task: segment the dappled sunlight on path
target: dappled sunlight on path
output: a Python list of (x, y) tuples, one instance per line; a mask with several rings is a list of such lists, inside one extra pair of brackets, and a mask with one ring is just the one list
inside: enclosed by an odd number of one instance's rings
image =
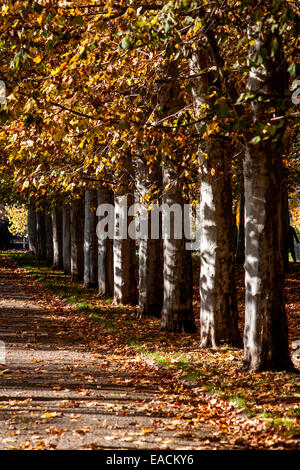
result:
[[(5, 343), (6, 360), (0, 369), (1, 394), (0, 399), (0, 449), (37, 449), (134, 448), (169, 449), (226, 448), (229, 444), (226, 435), (221, 435), (218, 430), (202, 423), (195, 425), (192, 414), (197, 412), (186, 407), (174, 391), (174, 384), (170, 376), (149, 366), (132, 357), (122, 357), (116, 349), (115, 354), (93, 351), (88, 339), (80, 329), (80, 320), (83, 314), (71, 312), (69, 307), (59, 301), (23, 270), (16, 267), (11, 259), (1, 256), (0, 288), (0, 339)], [(71, 323), (78, 314), (77, 325)]]

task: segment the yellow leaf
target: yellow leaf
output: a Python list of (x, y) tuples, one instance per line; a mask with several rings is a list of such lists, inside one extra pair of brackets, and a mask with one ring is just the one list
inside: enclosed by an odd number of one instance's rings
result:
[(37, 65), (38, 64), (42, 61), (42, 56), (37, 56), (33, 59), (33, 63), (34, 61)]
[(55, 412), (45, 412), (47, 413), (43, 413), (45, 414), (40, 417), (44, 418), (50, 418), (55, 417), (59, 415), (59, 413)]
[(142, 433), (143, 435), (152, 433), (152, 429), (142, 428)]

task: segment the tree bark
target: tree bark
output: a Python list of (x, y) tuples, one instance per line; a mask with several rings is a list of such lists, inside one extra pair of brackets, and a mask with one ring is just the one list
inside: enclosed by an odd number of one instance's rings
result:
[(48, 264), (51, 265), (53, 264), (53, 240), (52, 225), (52, 221), (51, 214), (47, 213), (45, 213), (45, 230), (46, 250), (46, 259)]
[(38, 259), (42, 260), (46, 258), (46, 242), (45, 225), (44, 212), (40, 210), (36, 212), (36, 222), (37, 244), (37, 253)]
[(70, 207), (65, 205), (64, 205), (62, 209), (62, 241), (63, 263), (63, 267), (64, 271), (66, 274), (70, 273), (71, 269), (71, 246), (70, 223)]
[(71, 275), (73, 280), (83, 280), (84, 264), (83, 246), (84, 244), (84, 199), (75, 199), (77, 200), (72, 200), (70, 208), (70, 227), (71, 249)]
[[(161, 316), (161, 330), (177, 332), (195, 332), (196, 330), (192, 305), (193, 294), (192, 283), (192, 272), (191, 251), (186, 249), (186, 241), (184, 230), (184, 203), (188, 202), (183, 197), (182, 180), (179, 176), (182, 171), (182, 154), (170, 155), (165, 151), (163, 158), (162, 176), (163, 180), (163, 208), (162, 212), (163, 246), (163, 283), (164, 287), (163, 298), (163, 306)], [(157, 107), (156, 118), (160, 119), (178, 112), (184, 105), (177, 82), (166, 80), (159, 90), (157, 97)], [(161, 66), (161, 75), (170, 78), (178, 75), (178, 67), (176, 61), (172, 61)], [(164, 229), (169, 221), (169, 233)]]
[[(200, 183), (200, 295), (201, 302), (200, 307), (201, 347), (217, 347), (226, 343), (235, 346), (241, 346), (241, 338), (238, 328), (238, 319), (234, 265), (234, 252), (233, 248), (234, 232), (232, 213), (231, 166), (231, 148), (220, 133), (215, 133), (201, 140), (199, 149)], [(195, 111), (201, 115), (203, 104), (208, 108), (214, 104), (210, 95), (210, 87), (215, 79), (215, 71), (210, 71), (193, 80), (193, 90)], [(191, 70), (193, 74), (198, 74), (204, 70), (212, 69), (214, 63), (210, 49), (202, 49), (200, 45), (198, 50), (191, 60)], [(197, 125), (198, 132), (202, 136), (203, 129), (208, 122), (204, 120)]]
[(53, 244), (53, 269), (59, 269), (63, 267), (62, 248), (62, 213), (61, 209), (56, 209), (52, 211), (52, 222)]
[(115, 211), (114, 257), (114, 293), (113, 304), (126, 304), (135, 305), (137, 302), (137, 288), (135, 275), (136, 261), (136, 241), (128, 236), (128, 227), (133, 221), (133, 216), (128, 216), (128, 209), (134, 202), (134, 197), (128, 172), (133, 173), (131, 160), (131, 156), (127, 156), (123, 163), (125, 169), (121, 169), (119, 173), (119, 180), (121, 183), (120, 190), (116, 192), (114, 197)]
[[(249, 58), (252, 65), (249, 76), (247, 89), (256, 97), (252, 102), (252, 121), (245, 135), (247, 144), (244, 169), (245, 187), (245, 236), (246, 240), (245, 261), (245, 281), (246, 293), (244, 343), (244, 369), (252, 371), (267, 370), (293, 370), (289, 354), (287, 321), (285, 309), (284, 282), (284, 265), (282, 245), (283, 230), (282, 213), (283, 170), (282, 159), (282, 137), (284, 130), (283, 122), (277, 122), (280, 126), (270, 136), (264, 135), (264, 141), (256, 138), (258, 124), (265, 125), (273, 115), (274, 100), (281, 99), (287, 86), (285, 64), (280, 36), (276, 33), (257, 29), (254, 25), (250, 30), (250, 38), (254, 43), (249, 50)], [(266, 52), (261, 64), (255, 64), (254, 56), (264, 48)], [(259, 95), (267, 95), (273, 98), (269, 102), (259, 99)], [(276, 38), (278, 48), (274, 51), (273, 46)]]
[(86, 190), (85, 193), (85, 209), (84, 232), (84, 286), (87, 288), (96, 287), (98, 283), (97, 261), (98, 255), (97, 243), (96, 228), (96, 220), (97, 198), (97, 190)]
[[(98, 236), (98, 280), (99, 294), (103, 296), (113, 297), (114, 291), (113, 257), (113, 239), (109, 237), (105, 239)], [(97, 205), (98, 207), (103, 204), (109, 204), (113, 205), (113, 195), (111, 190), (105, 187), (99, 185), (97, 192)], [(99, 217), (100, 222), (104, 217)]]
[[(163, 248), (164, 266), (163, 270), (164, 286), (164, 290), (163, 305), (161, 317), (161, 329), (165, 331), (193, 333), (196, 329), (194, 318), (192, 302), (193, 297), (192, 280), (192, 268), (191, 251), (186, 250), (186, 240), (184, 232), (184, 204), (182, 183), (174, 169), (174, 162), (165, 159), (163, 169), (163, 187), (171, 186), (168, 190), (164, 190), (163, 203), (164, 207), (162, 215), (164, 228), (168, 218), (168, 208), (171, 209), (173, 205), (177, 205), (177, 218), (181, 213), (182, 221), (178, 220), (172, 213), (169, 219), (170, 225), (169, 233), (163, 233)], [(181, 232), (181, 236), (177, 232)]]
[(161, 188), (161, 179), (162, 179), (160, 162), (157, 160), (152, 162), (151, 169), (151, 177), (149, 171), (149, 167), (143, 159), (142, 156), (138, 156), (136, 161), (137, 191), (140, 199), (141, 207), (140, 217), (143, 219), (143, 223), (147, 229), (146, 233), (140, 233), (139, 240), (139, 309), (138, 318), (155, 316), (153, 317), (160, 317), (163, 305), (163, 247), (161, 233), (161, 216), (159, 222), (160, 226), (159, 237), (155, 239), (151, 237), (151, 218), (153, 211), (148, 210), (148, 205), (153, 202), (153, 197), (148, 198), (147, 203), (144, 198), (149, 192), (151, 186), (156, 185), (156, 187)]
[(284, 265), (281, 246), (282, 235), (281, 201), (282, 168), (278, 154), (274, 153), (269, 146), (259, 147), (249, 146), (246, 153), (245, 168), (245, 209), (246, 217), (245, 234), (246, 238), (245, 269), (246, 302), (245, 315), (244, 346), (244, 368), (254, 371), (261, 370), (283, 370), (292, 368), (289, 356), (287, 323), (285, 309), (284, 282)]
[(36, 221), (36, 213), (33, 207), (30, 206), (28, 210), (28, 228), (29, 246), (29, 250), (36, 255), (37, 253), (37, 242)]

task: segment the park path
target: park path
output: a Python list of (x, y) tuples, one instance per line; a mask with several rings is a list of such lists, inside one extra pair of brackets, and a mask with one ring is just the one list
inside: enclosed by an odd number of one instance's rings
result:
[(169, 373), (154, 368), (132, 355), (107, 354), (103, 337), (103, 343), (93, 347), (84, 329), (85, 321), (83, 314), (66, 305), (25, 270), (16, 266), (10, 257), (0, 255), (0, 334), (2, 363), (0, 367), (0, 449), (218, 449), (235, 448), (230, 441), (230, 437), (205, 424), (195, 425), (193, 418), (197, 413), (197, 402), (191, 410), (191, 397), (186, 395), (186, 405), (180, 391), (176, 392), (176, 387)]

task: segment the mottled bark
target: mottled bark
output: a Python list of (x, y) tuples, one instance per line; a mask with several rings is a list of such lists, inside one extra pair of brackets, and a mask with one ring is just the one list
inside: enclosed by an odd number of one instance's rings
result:
[[(166, 331), (181, 332), (196, 332), (192, 303), (193, 296), (192, 281), (192, 272), (191, 251), (186, 250), (186, 240), (184, 232), (184, 202), (182, 185), (182, 181), (174, 169), (174, 162), (165, 159), (163, 169), (163, 188), (169, 186), (169, 190), (164, 190), (163, 200), (164, 208), (162, 212), (163, 224), (164, 229), (169, 216), (169, 233), (163, 233), (163, 248), (164, 266), (163, 270), (164, 286), (164, 292), (163, 305), (161, 317), (161, 329)], [(174, 208), (177, 204), (176, 216), (172, 212), (168, 215), (168, 209)]]
[[(241, 339), (238, 327), (238, 321), (234, 265), (234, 252), (233, 248), (234, 232), (232, 213), (231, 169), (231, 148), (222, 135), (215, 134), (202, 140), (199, 147), (200, 185), (200, 296), (201, 299), (200, 310), (201, 347), (217, 347), (225, 343), (241, 347)], [(191, 61), (191, 70), (193, 74), (199, 74), (202, 70), (207, 72), (193, 80), (193, 90), (195, 109), (196, 113), (202, 114), (202, 104), (208, 108), (213, 105), (213, 100), (210, 96), (210, 87), (216, 77), (212, 68), (214, 64), (210, 49), (202, 49), (199, 45), (199, 49)], [(200, 134), (207, 121), (197, 124), (197, 129)], [(207, 73), (209, 67), (211, 72)]]
[(287, 324), (285, 309), (284, 282), (284, 263), (281, 245), (282, 236), (281, 199), (282, 168), (280, 160), (277, 155), (268, 148), (249, 146), (246, 153), (245, 168), (245, 209), (246, 217), (245, 234), (246, 238), (245, 267), (246, 304), (245, 311), (244, 350), (244, 368), (254, 370), (291, 369), (291, 364), (289, 356)]
[(38, 259), (42, 259), (41, 260), (46, 258), (46, 241), (45, 230), (45, 226), (44, 211), (40, 210), (36, 212), (36, 223), (37, 245), (37, 253)]
[(62, 247), (62, 213), (61, 209), (56, 209), (52, 211), (52, 223), (53, 245), (53, 268), (58, 269), (63, 268)]
[[(192, 274), (191, 251), (186, 250), (186, 240), (184, 232), (184, 203), (188, 201), (183, 198), (182, 180), (179, 176), (182, 171), (181, 163), (183, 158), (183, 154), (169, 155), (165, 152), (163, 158), (162, 174), (163, 178), (163, 205), (162, 218), (163, 230), (169, 218), (169, 233), (163, 232), (163, 282), (164, 286), (163, 305), (161, 316), (161, 329), (166, 331), (183, 332), (195, 332), (196, 328), (194, 318), (192, 304), (193, 293), (192, 286)], [(176, 81), (168, 79), (177, 75), (178, 71), (177, 62), (173, 61), (162, 66), (160, 72), (166, 80), (160, 87), (157, 98), (158, 103), (156, 115), (158, 120), (175, 113), (183, 107), (184, 103), (180, 95), (180, 89)], [(175, 211), (177, 219), (172, 211), (173, 204)]]
[[(251, 61), (256, 53), (264, 48), (266, 54), (261, 65), (252, 65), (248, 81), (248, 90), (257, 97), (252, 102), (252, 122), (246, 135), (247, 146), (244, 169), (245, 187), (245, 237), (246, 241), (245, 260), (245, 283), (246, 291), (244, 345), (244, 369), (253, 371), (262, 370), (288, 370), (293, 368), (289, 354), (287, 322), (285, 308), (284, 281), (284, 263), (282, 245), (283, 230), (282, 213), (283, 170), (281, 157), (282, 153), (281, 142), (284, 126), (278, 127), (276, 134), (272, 133), (268, 140), (256, 142), (253, 138), (257, 132), (252, 125), (265, 124), (270, 120), (269, 110), (275, 105), (271, 102), (267, 102), (259, 99), (259, 95), (266, 95), (281, 99), (286, 88), (285, 73), (285, 62), (279, 35), (258, 31), (253, 27), (250, 31), (250, 40), (255, 42), (248, 53)], [(277, 43), (277, 49), (273, 49), (275, 39)]]
[(83, 280), (84, 264), (83, 246), (84, 244), (84, 199), (76, 199), (71, 202), (70, 209), (70, 227), (71, 249), (71, 273), (72, 279), (77, 280)]
[(49, 213), (45, 213), (45, 232), (46, 252), (46, 257), (45, 255), (48, 264), (51, 265), (53, 264), (53, 240), (52, 225), (52, 221), (51, 214)]
[(96, 287), (98, 283), (97, 261), (98, 255), (97, 243), (96, 228), (96, 220), (97, 198), (97, 190), (86, 190), (85, 193), (85, 209), (84, 232), (84, 286), (87, 288), (92, 287)]
[(234, 229), (232, 221), (232, 208), (230, 172), (230, 165), (227, 164), (228, 158), (220, 142), (214, 137), (212, 146), (207, 153), (210, 157), (200, 160), (201, 169), (200, 212), (201, 235), (200, 240), (200, 292), (201, 304), (200, 308), (201, 342), (202, 347), (216, 347), (226, 343), (241, 347), (241, 340), (238, 328), (237, 306), (234, 267), (234, 255), (232, 247), (232, 242), (234, 235)]
[(71, 271), (71, 246), (70, 223), (70, 209), (69, 205), (64, 205), (62, 209), (62, 241), (63, 263), (63, 268), (65, 273), (70, 273)]
[[(152, 163), (151, 168), (151, 175), (149, 172), (149, 165), (143, 160), (142, 156), (137, 156), (136, 163), (136, 168), (137, 190), (141, 206), (141, 211), (140, 216), (147, 229), (145, 233), (140, 233), (139, 240), (139, 312), (138, 314), (139, 318), (154, 316), (160, 317), (163, 305), (163, 247), (161, 235), (161, 230), (157, 239), (151, 238), (151, 216), (154, 211), (148, 210), (148, 205), (153, 202), (153, 198), (144, 199), (149, 192), (150, 187), (155, 185), (157, 188), (161, 188), (161, 179), (162, 179), (160, 162), (157, 160)], [(160, 226), (161, 224), (161, 216), (160, 218)], [(155, 198), (158, 198), (156, 193)]]
[(136, 241), (128, 236), (128, 227), (133, 221), (133, 217), (128, 215), (128, 209), (134, 202), (134, 197), (130, 179), (128, 174), (133, 174), (131, 161), (131, 157), (127, 156), (124, 162), (124, 168), (119, 171), (119, 180), (121, 183), (120, 190), (114, 195), (115, 213), (114, 255), (114, 295), (113, 304), (128, 304), (135, 305), (137, 302), (137, 288), (135, 276), (136, 260)]
[[(114, 286), (113, 263), (113, 239), (110, 237), (105, 238), (98, 237), (98, 282), (99, 294), (108, 297), (112, 297), (114, 293)], [(111, 190), (105, 187), (99, 185), (97, 192), (97, 205), (98, 207), (103, 204), (109, 204), (113, 205), (113, 195)], [(100, 221), (105, 217), (101, 216), (98, 218), (98, 222), (102, 222)]]
[(28, 228), (29, 246), (29, 250), (36, 255), (37, 253), (37, 242), (36, 221), (36, 213), (33, 207), (29, 207), (28, 212)]

